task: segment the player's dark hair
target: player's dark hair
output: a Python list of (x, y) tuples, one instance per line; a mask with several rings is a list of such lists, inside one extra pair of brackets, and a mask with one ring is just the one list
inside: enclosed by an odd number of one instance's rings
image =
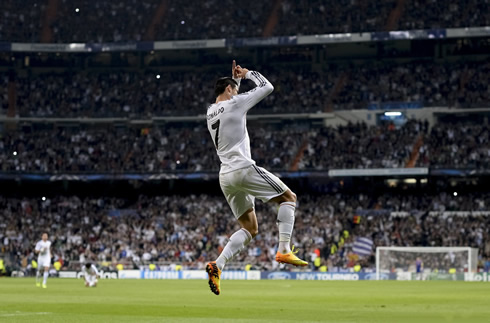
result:
[(91, 265), (91, 263), (86, 263), (85, 266), (87, 269), (90, 269)]
[(216, 81), (215, 88), (214, 92), (216, 97), (217, 97), (223, 93), (228, 85), (231, 85), (233, 89), (234, 88), (238, 86), (237, 82), (230, 77), (222, 77)]

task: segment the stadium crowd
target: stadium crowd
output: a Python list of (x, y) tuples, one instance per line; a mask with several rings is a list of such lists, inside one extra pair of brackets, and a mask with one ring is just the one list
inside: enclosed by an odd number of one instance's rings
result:
[(398, 25), (398, 29), (402, 30), (419, 29), (457, 28), (476, 26), (490, 26), (490, 16), (484, 12), (489, 3), (485, 0), (460, 0), (443, 2), (437, 1), (410, 0), (405, 2), (404, 10), (401, 16)]
[(7, 112), (8, 106), (8, 75), (1, 75), (0, 78), (0, 114), (3, 114)]
[(0, 42), (39, 42), (42, 28), (41, 23), (41, 16), (43, 15), (46, 8), (46, 4), (44, 1), (34, 0), (17, 1), (15, 0), (4, 0), (0, 2)]
[(428, 122), (410, 121), (400, 128), (398, 130), (390, 124), (381, 126), (369, 127), (364, 123), (350, 124), (336, 128), (325, 127), (310, 131), (307, 149), (299, 167), (301, 169), (314, 169), (318, 170), (332, 168), (395, 168), (404, 167), (409, 162), (414, 145), (419, 134), (428, 133)]
[[(155, 35), (155, 40), (180, 40), (203, 39), (239, 38), (254, 37), (262, 37), (265, 26), (273, 5), (273, 1), (248, 2), (244, 2), (237, 6), (235, 1), (229, 0), (224, 0), (220, 1), (212, 0), (201, 1), (199, 6), (195, 2), (187, 1), (171, 1), (162, 22), (157, 28)], [(224, 8), (218, 11), (217, 8)]]
[[(8, 171), (52, 173), (69, 172), (141, 172), (180, 171), (202, 171), (206, 170), (217, 171), (220, 164), (212, 141), (205, 127), (193, 125), (187, 128), (175, 127), (132, 129), (89, 129), (85, 130), (73, 129), (43, 130), (31, 132), (14, 132), (0, 139), (0, 170)], [(290, 163), (297, 151), (302, 139), (301, 131), (291, 128), (275, 131), (268, 131), (260, 128), (250, 136), (257, 143), (253, 149), (254, 157), (259, 164), (266, 165), (273, 169), (284, 169)]]
[(303, 0), (297, 1), (285, 0), (281, 2), (280, 19), (275, 29), (276, 35), (301, 35), (335, 33), (367, 32), (378, 31), (385, 31), (389, 15), (397, 2), (393, 0), (373, 1), (340, 0), (342, 1), (325, 1), (317, 0), (311, 1)]
[(482, 169), (490, 166), (490, 135), (489, 126), (475, 123), (469, 123), (461, 122), (452, 125), (448, 123), (440, 123), (433, 127), (429, 135), (425, 136), (423, 145), (419, 148), (420, 153), (419, 162), (420, 165), (429, 165), (437, 167), (463, 167), (477, 169)]
[[(80, 198), (76, 196), (19, 199), (0, 197), (0, 250), (9, 261), (20, 267), (27, 268), (34, 257), (33, 248), (43, 232), (49, 232), (55, 261), (60, 261), (66, 269), (79, 262), (96, 261), (103, 263), (106, 268), (114, 268), (119, 262), (127, 268), (136, 268), (157, 262), (162, 265), (182, 264), (187, 268), (203, 268), (207, 260), (214, 259), (224, 246), (229, 235), (237, 229), (238, 224), (234, 219), (224, 198), (207, 195), (188, 195), (184, 196), (141, 196), (135, 201), (116, 198)], [(332, 271), (350, 268), (357, 263), (362, 263), (364, 268), (373, 268), (373, 255), (359, 258), (352, 251), (353, 242), (358, 236), (373, 240), (375, 246), (469, 246), (479, 248), (481, 260), (490, 256), (489, 216), (475, 214), (465, 216), (435, 215), (428, 212), (461, 211), (488, 211), (490, 200), (488, 195), (470, 194), (455, 196), (451, 194), (442, 193), (435, 195), (386, 194), (378, 196), (337, 194), (321, 196), (299, 195), (293, 242), (305, 258), (312, 262), (320, 254), (322, 264)], [(277, 243), (276, 206), (258, 203), (259, 234), (235, 260), (241, 268), (248, 263), (260, 269), (277, 269), (277, 264), (273, 261)]]
[[(395, 9), (398, 4), (396, 0), (370, 1), (349, 0), (333, 1), (300, 1), (282, 0), (275, 20), (272, 1), (246, 2), (237, 7), (231, 0), (220, 1), (212, 0), (202, 1), (198, 3), (187, 1), (167, 1), (159, 11), (162, 1), (156, 0), (91, 1), (87, 0), (75, 1), (61, 0), (51, 9), (47, 1), (33, 0), (24, 1), (4, 0), (0, 5), (2, 16), (0, 20), (0, 41), (40, 42), (42, 28), (47, 27), (52, 35), (52, 41), (57, 43), (86, 42), (128, 42), (146, 40), (176, 40), (251, 37), (262, 37), (270, 19), (278, 21), (272, 29), (272, 36), (283, 36), (348, 32), (368, 32), (377, 31), (480, 26), (490, 26), (490, 18), (485, 13), (487, 4), (485, 0), (455, 1), (446, 2), (413, 0), (403, 2), (403, 8)], [(390, 17), (400, 9), (399, 21), (395, 19), (392, 24)], [(150, 28), (155, 28), (154, 34), (147, 33)], [(50, 15), (54, 15), (50, 20), (45, 17)]]
[(385, 63), (373, 63), (352, 67), (345, 72), (350, 76), (344, 87), (334, 101), (335, 109), (364, 109), (370, 103), (403, 102), (420, 102), (425, 106), (474, 107), (486, 106), (490, 100), (490, 89), (488, 88), (490, 67), (490, 62), (471, 62), (438, 64), (433, 62), (413, 62), (401, 64)]
[(54, 42), (63, 42), (67, 43), (80, 42), (98, 43), (111, 42), (143, 41), (146, 32), (150, 24), (152, 18), (161, 0), (146, 0), (100, 1), (80, 0), (76, 1), (62, 0), (58, 8), (56, 17), (51, 27), (53, 34)]
[[(275, 85), (275, 91), (253, 109), (250, 113), (314, 113), (328, 110), (330, 99), (335, 110), (356, 109), (366, 109), (369, 105), (398, 102), (410, 102), (425, 106), (474, 107), (486, 106), (490, 102), (489, 77), (490, 62), (438, 64), (433, 62), (413, 62), (404, 64), (384, 63), (367, 63), (361, 66), (341, 67), (328, 65), (315, 72), (305, 66), (295, 66), (285, 69), (279, 67), (255, 67)], [(215, 80), (222, 75), (215, 71), (209, 71), (205, 73), (148, 71), (144, 73), (126, 72), (66, 72), (62, 74), (40, 74), (16, 78), (17, 110), (20, 116), (45, 117), (126, 117), (140, 119), (156, 116), (203, 115), (208, 104), (214, 102), (213, 89)], [(333, 94), (335, 82), (342, 75), (347, 75), (341, 93)], [(241, 93), (251, 88), (251, 82), (243, 82)], [(196, 88), (195, 84), (204, 84)]]
[[(410, 121), (398, 129), (391, 124), (371, 126), (361, 123), (337, 127), (305, 128), (284, 125), (279, 128), (252, 123), (249, 127), (253, 157), (257, 164), (275, 171), (288, 170), (297, 163), (298, 170), (325, 170), (335, 168), (394, 168), (405, 167), (413, 159), (413, 166), (432, 167), (486, 168), (490, 162), (490, 142), (488, 125), (463, 123), (452, 124), (438, 123), (429, 130), (428, 122)], [(8, 132), (0, 136), (0, 170), (5, 172), (68, 173), (101, 172), (121, 173), (127, 172), (218, 171), (220, 163), (207, 128), (203, 125), (193, 123), (177, 126), (143, 128), (111, 127), (102, 129), (90, 127), (86, 128), (25, 129), (21, 131)], [(305, 149), (302, 158), (297, 158), (301, 149)]]

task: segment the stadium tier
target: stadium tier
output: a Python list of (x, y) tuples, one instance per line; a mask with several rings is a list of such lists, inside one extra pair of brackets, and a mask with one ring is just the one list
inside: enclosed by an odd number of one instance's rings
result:
[[(136, 200), (104, 197), (82, 198), (75, 196), (44, 198), (0, 198), (0, 247), (13, 266), (26, 268), (34, 257), (31, 247), (47, 227), (53, 240), (53, 252), (55, 261), (60, 260), (67, 269), (87, 260), (97, 261), (114, 270), (116, 264), (122, 263), (128, 268), (144, 266), (154, 262), (164, 266), (183, 264), (186, 268), (203, 269), (206, 261), (217, 256), (226, 243), (228, 235), (238, 227), (224, 199), (220, 196), (200, 195), (140, 197)], [(299, 248), (302, 256), (310, 262), (310, 270), (326, 265), (331, 272), (350, 268), (361, 263), (364, 269), (373, 269), (375, 264), (374, 253), (376, 246), (466, 246), (478, 248), (480, 255), (479, 268), (483, 267), (482, 257), (490, 256), (490, 242), (488, 234), (490, 200), (488, 194), (477, 193), (454, 196), (450, 194), (442, 193), (436, 195), (402, 194), (383, 194), (379, 196), (368, 194), (340, 194), (320, 196), (299, 195), (293, 244)], [(237, 256), (235, 268), (243, 268), (245, 264), (251, 264), (254, 268), (271, 270), (278, 269), (278, 264), (273, 261), (277, 243), (275, 207), (263, 204), (257, 204), (257, 213), (260, 219), (259, 236), (250, 243), (248, 250)], [(355, 252), (357, 238), (371, 240), (372, 248), (366, 253)], [(451, 267), (451, 258), (445, 258), (432, 268), (446, 273)], [(458, 272), (463, 272), (465, 268), (458, 268)], [(407, 267), (414, 264), (407, 262)]]
[(22, 1), (8, 0), (0, 2), (0, 42), (8, 41), (27, 42), (39, 42), (42, 28), (42, 18), (45, 13), (47, 1), (30, 0)]
[[(198, 3), (194, 1), (135, 0), (113, 1), (65, 1), (30, 0), (26, 1), (4, 0), (0, 6), (2, 17), (0, 24), (0, 41), (69, 43), (80, 42), (120, 42), (150, 40), (172, 40), (280, 36), (380, 31), (468, 27), (475, 26), (490, 26), (490, 19), (486, 13), (487, 2), (482, 0), (438, 2), (385, 0), (381, 1), (298, 1), (284, 0), (280, 1), (246, 2), (239, 6), (233, 1), (215, 1), (211, 0)], [(222, 6), (227, 10), (216, 10)]]
[[(260, 124), (250, 126), (252, 154), (257, 164), (272, 170), (287, 171), (291, 169), (324, 171), (335, 169), (394, 168), (414, 167), (487, 169), (490, 162), (490, 142), (488, 125), (463, 123), (438, 123), (430, 129), (427, 122), (411, 121), (398, 129), (390, 123), (377, 126), (368, 126), (362, 123), (336, 127), (299, 128), (294, 126), (264, 126)], [(154, 127), (111, 127), (102, 129), (91, 127), (61, 127), (53, 129), (45, 128), (25, 127), (20, 131), (9, 132), (0, 136), (0, 170), (5, 172), (61, 174), (68, 173), (126, 173), (191, 172), (218, 171), (220, 163), (216, 155), (211, 153), (215, 147), (206, 127), (192, 122), (184, 127), (178, 125)]]
[[(488, 87), (490, 71), (488, 62), (457, 62), (451, 63), (421, 62), (389, 62), (377, 63), (369, 61), (359, 66), (326, 65), (314, 71), (310, 65), (291, 66), (286, 69), (281, 66), (256, 67), (271, 80), (276, 90), (250, 113), (312, 113), (336, 110), (363, 109), (394, 102), (406, 102), (415, 106), (424, 106), (476, 108), (489, 106), (490, 98)], [(23, 117), (127, 117), (141, 119), (162, 116), (179, 116), (204, 114), (208, 105), (213, 102), (212, 91), (215, 79), (221, 76), (220, 71), (213, 70), (196, 74), (187, 70), (170, 72), (150, 71), (145, 72), (103, 71), (87, 71), (21, 75), (11, 80), (13, 88), (10, 92), (4, 91), (1, 102), (6, 109), (9, 95), (15, 97), (17, 114)], [(342, 75), (343, 88), (338, 93), (334, 93), (338, 76)], [(245, 81), (240, 92), (250, 89), (250, 84)], [(8, 83), (6, 75), (1, 83)]]

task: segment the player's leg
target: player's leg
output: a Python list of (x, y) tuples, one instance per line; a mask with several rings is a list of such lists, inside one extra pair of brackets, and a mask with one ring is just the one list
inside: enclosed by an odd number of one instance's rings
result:
[(242, 228), (234, 233), (230, 238), (217, 260), (207, 264), (206, 271), (208, 274), (208, 281), (211, 291), (218, 296), (220, 293), (220, 281), (221, 273), (225, 265), (235, 256), (246, 247), (258, 231), (257, 219), (253, 208), (251, 208), (238, 218), (238, 220)]
[(237, 231), (231, 236), (229, 241), (216, 261), (218, 268), (222, 270), (225, 264), (243, 249), (257, 233), (258, 229), (257, 220), (254, 209), (255, 198), (251, 195), (243, 191), (242, 185), (247, 175), (247, 170), (242, 169), (226, 174), (220, 174), (220, 185), (224, 195), (235, 217), (241, 225), (241, 229)]
[(271, 199), (270, 202), (279, 204), (278, 212), (277, 216), (277, 220), (279, 235), (279, 242), (278, 251), (284, 254), (291, 252), (290, 245), (291, 238), (294, 225), (295, 218), (294, 214), (296, 206), (296, 194), (289, 189), (287, 189), (284, 193), (276, 197)]
[(211, 262), (207, 264), (206, 269), (209, 279), (209, 284), (212, 292), (219, 296), (220, 292), (220, 280), (221, 272), (226, 264), (236, 255), (245, 248), (258, 231), (257, 221), (254, 210), (254, 197), (236, 188), (246, 174), (242, 170), (238, 170), (228, 174), (220, 174), (220, 185), (227, 201), (235, 217), (236, 217), (242, 228), (234, 233), (231, 237), (216, 261)]
[(283, 263), (288, 263), (297, 266), (306, 266), (308, 263), (298, 258), (290, 247), (291, 238), (294, 225), (296, 202), (296, 195), (276, 176), (263, 168), (253, 165), (249, 178), (250, 178), (248, 187), (249, 193), (265, 202), (271, 202), (279, 204), (277, 219), (279, 234), (279, 242), (278, 251), (276, 255), (276, 261)]
[(295, 218), (294, 214), (296, 205), (296, 195), (289, 189), (281, 195), (270, 200), (279, 204), (277, 219), (279, 234), (279, 243), (278, 250), (276, 254), (276, 262), (291, 264), (297, 266), (308, 266), (307, 262), (298, 258), (295, 254), (296, 252), (290, 248), (290, 244)]
[(42, 283), (43, 288), (46, 288), (47, 286), (47, 279), (49, 275), (49, 266), (44, 266), (43, 281), (43, 285)]
[(37, 287), (41, 287), (40, 278), (39, 280), (40, 276), (40, 272), (42, 268), (39, 264), (39, 261), (38, 263), (38, 267), (36, 271), (36, 285)]
[(247, 246), (252, 239), (256, 236), (258, 231), (258, 227), (256, 215), (254, 209), (250, 208), (242, 215), (237, 219), (241, 226), (241, 229), (235, 232), (230, 238), (228, 242), (218, 258), (217, 257), (216, 263), (219, 269), (222, 270), (227, 262), (228, 262), (236, 255)]

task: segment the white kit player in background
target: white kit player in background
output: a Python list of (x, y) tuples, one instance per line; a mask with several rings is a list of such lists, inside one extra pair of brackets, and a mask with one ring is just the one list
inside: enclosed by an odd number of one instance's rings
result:
[[(250, 141), (246, 124), (247, 112), (273, 91), (275, 87), (262, 75), (256, 71), (250, 71), (239, 66), (233, 60), (232, 71), (232, 77), (223, 77), (216, 81), (215, 88), (216, 102), (207, 108), (207, 123), (210, 134), (221, 162), (219, 177), (220, 186), (231, 209), (241, 228), (232, 235), (217, 260), (209, 262), (206, 267), (211, 290), (215, 295), (220, 295), (220, 276), (225, 264), (246, 247), (249, 243), (258, 233), (258, 226), (254, 207), (255, 197), (265, 202), (271, 202), (279, 204), (277, 219), (279, 234), (279, 244), (276, 256), (276, 261), (304, 267), (308, 263), (298, 258), (290, 246), (290, 242), (294, 224), (294, 214), (296, 206), (296, 196), (280, 179), (263, 168), (257, 166), (251, 156)], [(255, 83), (256, 87), (246, 93), (238, 94), (241, 79), (248, 79)]]
[(84, 276), (85, 284), (86, 287), (96, 287), (97, 285), (98, 279), (100, 275), (95, 265), (91, 263), (86, 263), (82, 268), (82, 272)]
[(36, 286), (40, 288), (41, 284), (39, 280), (41, 268), (43, 272), (43, 280), (42, 287), (47, 289), (47, 280), (49, 273), (49, 269), (51, 262), (51, 250), (50, 252), (51, 245), (51, 241), (48, 240), (48, 234), (43, 232), (42, 236), (42, 240), (38, 241), (35, 247), (35, 253), (38, 254), (38, 258), (37, 262), (38, 264), (38, 268), (36, 274)]

